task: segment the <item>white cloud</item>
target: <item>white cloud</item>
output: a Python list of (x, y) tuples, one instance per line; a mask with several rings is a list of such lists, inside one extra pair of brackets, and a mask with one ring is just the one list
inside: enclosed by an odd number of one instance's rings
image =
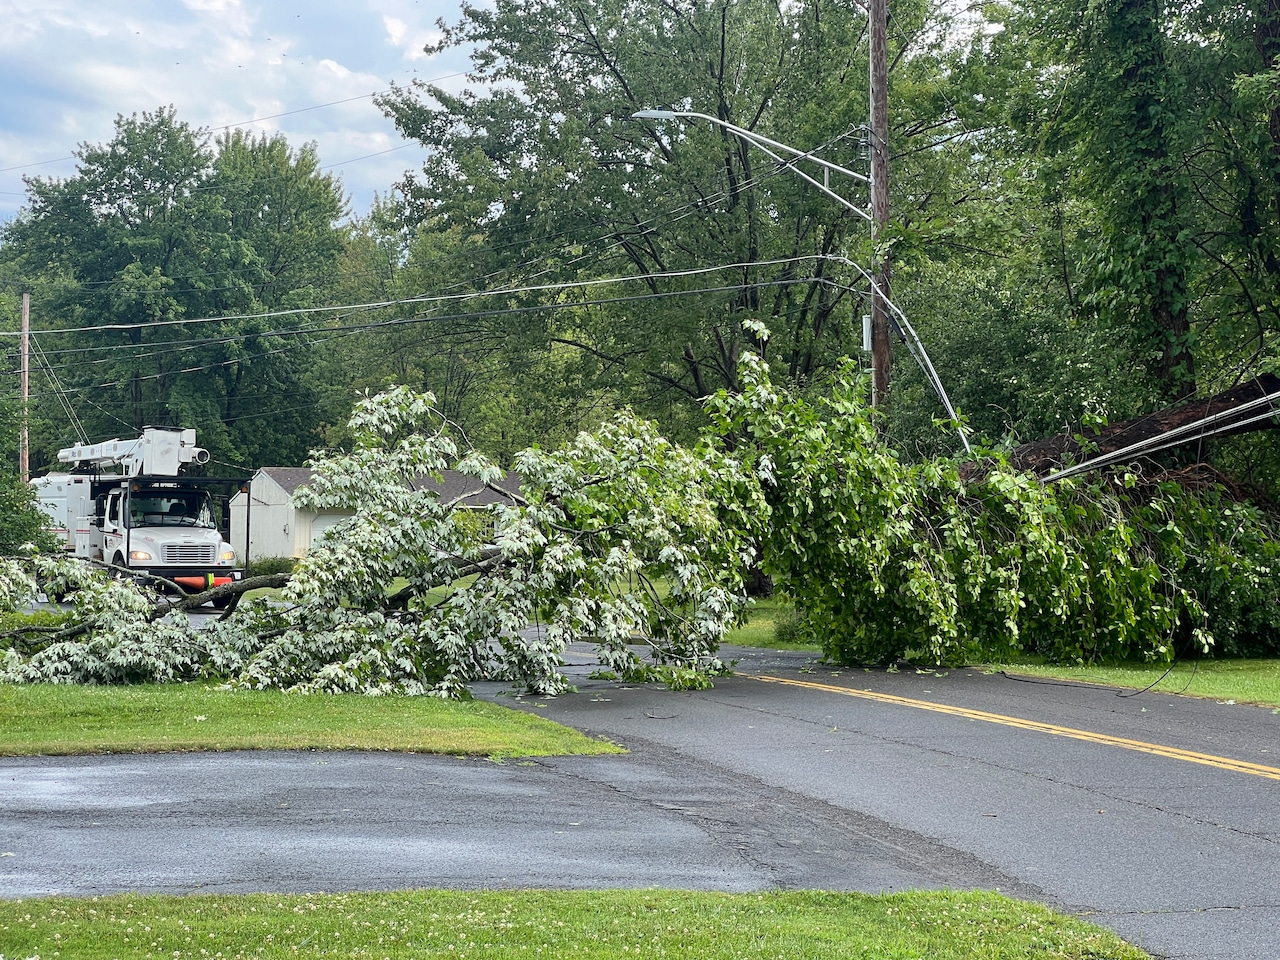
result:
[(204, 23), (245, 37), (251, 33), (257, 17), (246, 10), (241, 0), (183, 0), (184, 6), (197, 13), (213, 15), (200, 18)]
[(393, 46), (400, 47), (404, 46), (404, 40), (408, 33), (408, 27), (406, 23), (396, 18), (383, 15), (382, 19), (390, 42)]
[(68, 157), (80, 142), (101, 143), (112, 138), (114, 118), (173, 104), (181, 121), (215, 130), (232, 124), (285, 135), (295, 145), (315, 141), (323, 164), (336, 166), (360, 213), (376, 191), (383, 194), (423, 157), (419, 145), (406, 146), (391, 122), (373, 105), (370, 94), (413, 79), (442, 80), (446, 86), (460, 87), (467, 57), (454, 50), (428, 59), (421, 48), (438, 39), (435, 19), (457, 20), (461, 0), (368, 0), (367, 5), (345, 0), (139, 0), (0, 0), (0, 90), (0, 222), (10, 218), (23, 200), (22, 175), (67, 176), (75, 171)]
[(426, 45), (438, 43), (442, 35), (439, 29), (413, 28), (404, 21), (392, 16), (383, 15), (383, 22), (389, 45), (402, 51), (403, 59), (411, 61), (427, 59)]

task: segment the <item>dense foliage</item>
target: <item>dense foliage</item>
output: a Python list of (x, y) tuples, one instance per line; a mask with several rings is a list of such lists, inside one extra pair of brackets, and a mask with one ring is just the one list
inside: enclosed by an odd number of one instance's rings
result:
[(862, 383), (852, 376), (840, 378), (831, 396), (813, 404), (773, 385), (763, 364), (744, 363), (744, 392), (712, 401), (719, 430), (749, 438), (770, 510), (763, 548), (764, 564), (780, 589), (796, 601), (807, 634), (839, 662), (887, 662), (903, 656), (934, 664), (1002, 660), (1029, 652), (1071, 662), (1136, 658), (1167, 661), (1180, 654), (1277, 652), (1280, 648), (1280, 597), (1273, 583), (1280, 543), (1260, 510), (1232, 500), (1213, 482), (1192, 486), (1126, 472), (1049, 485), (1007, 468), (995, 454), (968, 480), (955, 460), (906, 462), (886, 443)]
[[(37, 373), (37, 451), (46, 455), (75, 433), (53, 401), (57, 375), (93, 440), (145, 422), (193, 425), (216, 454), (248, 465), (298, 463), (317, 439), (339, 440), (352, 389), (378, 391), (395, 382), (434, 394), (443, 413), (504, 464), (528, 444), (557, 445), (627, 405), (686, 443), (706, 424), (700, 401), (719, 388), (737, 389), (740, 355), (761, 348), (740, 322), (753, 316), (769, 323), (774, 377), (818, 396), (844, 360), (858, 355), (867, 283), (852, 263), (870, 259), (866, 223), (759, 150), (705, 121), (633, 121), (634, 111), (660, 106), (703, 112), (865, 173), (866, 19), (856, 3), (687, 0), (661, 6), (632, 1), (503, 0), (462, 6), (438, 47), (471, 51), (471, 88), (458, 94), (427, 84), (395, 88), (378, 101), (406, 136), (432, 148), (427, 163), (343, 231), (340, 185), (321, 173), (313, 149), (234, 131), (211, 143), (167, 110), (120, 119), (111, 144), (81, 147), (79, 173), (63, 182), (33, 177), (27, 209), (0, 234), (0, 309), (12, 313), (8, 292), (33, 289), (38, 330), (62, 326), (82, 333), (38, 336), (49, 360)], [(891, 219), (881, 250), (893, 259), (893, 295), (921, 332), (945, 384), (976, 432), (992, 440), (1030, 440), (1094, 414), (1120, 419), (1192, 392), (1210, 393), (1274, 365), (1273, 332), (1280, 327), (1280, 102), (1275, 83), (1280, 32), (1274, 3), (1161, 5), (1147, 0), (1028, 0), (961, 8), (897, 2), (889, 28)], [(890, 427), (912, 456), (950, 452), (952, 440), (932, 427), (938, 400), (899, 349)], [(1231, 464), (1268, 483), (1276, 444), (1260, 439), (1232, 451)], [(257, 320), (264, 310), (315, 306), (346, 307), (332, 314)], [(866, 203), (865, 183), (836, 176), (831, 185), (855, 204)]]
[(29, 545), (50, 549), (57, 542), (47, 530), (47, 518), (36, 508), (34, 491), (22, 482), (15, 472), (0, 467), (0, 556), (17, 554)]
[(33, 546), (48, 549), (57, 542), (48, 531), (46, 517), (35, 507), (35, 492), (20, 479), (16, 466), (17, 462), (19, 412), (16, 404), (12, 406), (0, 403), (0, 556), (13, 556), (23, 552), (26, 547)]
[[(317, 305), (327, 299), (330, 276), (343, 243), (339, 222), (345, 211), (340, 182), (321, 171), (313, 146), (293, 151), (283, 139), (232, 132), (210, 145), (208, 135), (180, 121), (171, 108), (118, 119), (111, 143), (81, 146), (76, 174), (65, 179), (28, 178), (28, 207), (0, 229), (0, 275), (6, 286), (30, 291), (34, 331), (33, 465), (52, 460), (52, 452), (79, 440), (135, 434), (145, 425), (198, 426), (201, 443), (224, 463), (300, 462), (313, 442), (325, 392), (309, 371), (312, 349), (298, 336), (304, 321), (296, 315), (272, 316), (273, 311)], [(340, 398), (340, 410), (350, 408), (348, 394)]]
[[(1272, 2), (1162, 4), (1151, 0), (1028, 0), (1010, 5), (991, 49), (1000, 62), (1030, 65), (999, 92), (1011, 149), (1031, 158), (1024, 166), (1042, 185), (1040, 197), (1060, 213), (1060, 288), (1069, 293), (1071, 316), (1107, 324), (1128, 334), (1137, 360), (1166, 397), (1186, 396), (1200, 387), (1218, 387), (1275, 359), (1273, 339), (1280, 316), (1280, 96), (1276, 82), (1280, 10)], [(1043, 260), (1052, 263), (1053, 247), (1046, 247)]]
[[(381, 102), (404, 134), (433, 149), (426, 166), (406, 179), (400, 221), (417, 230), (407, 249), (432, 256), (426, 289), (468, 291), (479, 299), (465, 324), (424, 323), (409, 350), (460, 359), (440, 375), (453, 381), (496, 355), (509, 383), (508, 429), (554, 431), (556, 424), (536, 420), (542, 410), (590, 425), (603, 405), (621, 401), (660, 423), (670, 436), (689, 441), (704, 423), (700, 401), (718, 388), (737, 389), (740, 355), (761, 346), (740, 321), (754, 317), (769, 322), (776, 375), (799, 385), (821, 385), (840, 361), (858, 351), (868, 284), (848, 259), (869, 258), (867, 221), (817, 191), (758, 148), (705, 121), (635, 121), (636, 111), (661, 106), (699, 112), (799, 147), (866, 175), (866, 19), (858, 6), (819, 0), (782, 4), (757, 1), (653, 3), (607, 0), (583, 7), (550, 0), (502, 0), (493, 4), (464, 4), (458, 22), (445, 25), (441, 47), (472, 48), (476, 88), (459, 95), (425, 83), (395, 90)], [(939, 77), (954, 73), (980, 35), (973, 21), (912, 1), (894, 6), (895, 211), (914, 237), (979, 202), (987, 169), (970, 163), (963, 99), (939, 90)], [(490, 392), (478, 390), (454, 413), (472, 435), (492, 446)], [(860, 207), (869, 203), (865, 181), (832, 174), (831, 187)]]

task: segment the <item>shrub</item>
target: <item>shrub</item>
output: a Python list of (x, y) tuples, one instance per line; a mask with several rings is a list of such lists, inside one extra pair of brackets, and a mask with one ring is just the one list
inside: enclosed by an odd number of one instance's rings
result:
[(60, 541), (49, 529), (49, 520), (36, 506), (36, 497), (34, 489), (23, 483), (17, 475), (0, 465), (0, 556), (16, 556), (30, 546), (46, 550), (56, 550), (60, 545)]
[(266, 557), (251, 561), (245, 566), (244, 577), (249, 577), (279, 574), (292, 574), (298, 562), (297, 558), (291, 557)]
[(815, 639), (806, 626), (806, 622), (799, 612), (793, 608), (789, 608), (777, 616), (774, 623), (774, 638), (780, 645), (791, 646), (798, 646), (815, 643)]

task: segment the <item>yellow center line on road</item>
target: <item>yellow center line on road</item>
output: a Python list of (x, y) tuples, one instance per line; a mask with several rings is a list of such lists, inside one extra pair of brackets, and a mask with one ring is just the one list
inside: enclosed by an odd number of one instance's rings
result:
[(896, 705), (909, 707), (1095, 743), (1186, 761), (1280, 781), (1280, 768), (1099, 733), (961, 707), (834, 685), (763, 675), (739, 673), (742, 677), (759, 681), (816, 690)]

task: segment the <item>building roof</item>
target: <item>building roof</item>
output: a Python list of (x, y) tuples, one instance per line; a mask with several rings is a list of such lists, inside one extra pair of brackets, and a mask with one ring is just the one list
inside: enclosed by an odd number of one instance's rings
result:
[(415, 489), (434, 490), (443, 503), (457, 502), (461, 505), (473, 507), (502, 503), (509, 504), (514, 502), (519, 496), (521, 478), (517, 474), (506, 473), (492, 486), (497, 488), (486, 487), (478, 478), (452, 470), (441, 470), (441, 481), (429, 476), (420, 476), (415, 482)]
[(306, 467), (262, 467), (259, 472), (267, 475), (291, 496), (297, 489), (311, 478), (313, 471)]
[[(507, 473), (493, 485), (497, 490), (487, 487), (475, 477), (453, 470), (441, 470), (439, 482), (433, 477), (423, 475), (415, 480), (415, 489), (434, 490), (443, 503), (456, 503), (462, 506), (477, 507), (500, 503), (513, 503), (519, 495), (520, 478), (517, 474)], [(259, 472), (268, 476), (291, 496), (313, 476), (313, 469), (306, 467), (273, 467), (261, 467)]]

